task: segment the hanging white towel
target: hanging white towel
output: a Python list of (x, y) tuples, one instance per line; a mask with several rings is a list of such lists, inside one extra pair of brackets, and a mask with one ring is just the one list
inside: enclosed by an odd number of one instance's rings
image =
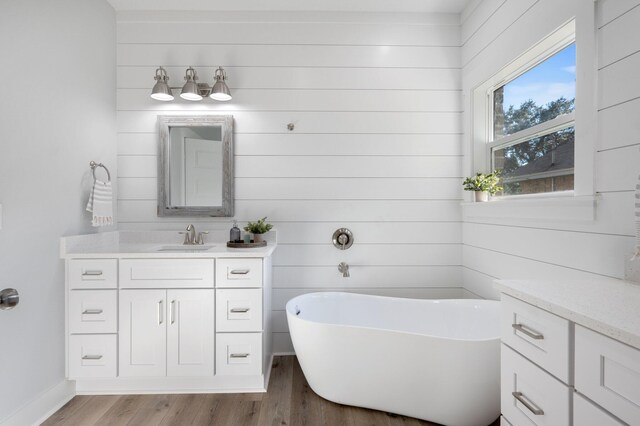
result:
[(97, 227), (111, 225), (113, 224), (113, 192), (111, 182), (106, 182), (95, 180), (86, 208), (86, 210), (93, 213), (92, 218), (92, 226)]
[(635, 215), (636, 235), (637, 239), (635, 252), (631, 260), (634, 260), (640, 258), (640, 175), (639, 175), (635, 193)]

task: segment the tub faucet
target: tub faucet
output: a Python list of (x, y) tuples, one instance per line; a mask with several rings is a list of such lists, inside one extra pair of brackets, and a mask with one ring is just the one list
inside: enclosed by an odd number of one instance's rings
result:
[(343, 275), (343, 277), (350, 277), (349, 270), (349, 266), (346, 262), (342, 262), (338, 265), (338, 269)]

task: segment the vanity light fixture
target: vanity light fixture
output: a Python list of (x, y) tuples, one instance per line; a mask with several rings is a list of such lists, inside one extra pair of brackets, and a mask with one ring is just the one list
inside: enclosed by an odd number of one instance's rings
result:
[(156, 74), (154, 78), (157, 81), (152, 90), (151, 98), (161, 101), (170, 101), (174, 99), (170, 88), (167, 82), (169, 78), (164, 68), (160, 67), (156, 70)]
[(220, 101), (227, 101), (233, 98), (232, 97), (230, 91), (225, 81), (226, 79), (226, 74), (223, 68), (219, 67), (215, 72), (214, 77), (215, 82), (212, 89), (210, 96), (213, 99)]
[(159, 67), (156, 71), (156, 75), (153, 79), (157, 81), (152, 90), (151, 98), (161, 101), (170, 101), (174, 99), (171, 89), (181, 89), (180, 97), (186, 100), (193, 101), (200, 101), (205, 97), (210, 97), (215, 100), (222, 101), (227, 101), (233, 98), (225, 81), (227, 77), (223, 67), (218, 67), (214, 74), (215, 83), (212, 88), (206, 83), (197, 83), (198, 77), (196, 70), (192, 67), (188, 67), (185, 73), (185, 83), (183, 87), (170, 87), (167, 82), (169, 78), (163, 67)]
[(195, 81), (198, 79), (196, 71), (192, 67), (188, 67), (186, 71), (184, 78), (186, 82), (182, 88), (181, 92), (180, 97), (186, 100), (193, 101), (199, 101), (203, 99), (199, 92), (198, 85)]

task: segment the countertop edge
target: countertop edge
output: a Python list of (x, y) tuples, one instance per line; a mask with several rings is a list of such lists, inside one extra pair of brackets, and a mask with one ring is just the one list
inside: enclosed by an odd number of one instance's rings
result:
[(93, 252), (77, 252), (65, 253), (61, 255), (61, 259), (101, 259), (105, 258), (122, 259), (170, 258), (219, 258), (228, 257), (245, 258), (270, 257), (278, 246), (276, 244), (262, 248), (246, 249), (227, 249), (224, 251), (144, 251), (115, 251)]
[(59, 257), (64, 260), (69, 259), (95, 259), (110, 258), (114, 259), (177, 258), (212, 258), (233, 257), (242, 258), (271, 257), (277, 246), (277, 230), (273, 229), (264, 236), (268, 245), (264, 247), (248, 248), (230, 248), (226, 246), (226, 242), (219, 242), (225, 237), (226, 231), (214, 230), (212, 235), (217, 238), (206, 244), (214, 246), (206, 250), (165, 250), (166, 246), (181, 246), (182, 244), (176, 240), (176, 231), (114, 231), (99, 233), (66, 236), (60, 237), (59, 250)]
[(521, 290), (515, 289), (507, 284), (508, 280), (494, 280), (494, 287), (502, 293), (518, 299), (571, 321), (579, 325), (592, 330), (640, 350), (640, 335), (630, 333), (613, 324), (604, 322), (584, 315), (576, 312), (570, 308), (541, 298)]

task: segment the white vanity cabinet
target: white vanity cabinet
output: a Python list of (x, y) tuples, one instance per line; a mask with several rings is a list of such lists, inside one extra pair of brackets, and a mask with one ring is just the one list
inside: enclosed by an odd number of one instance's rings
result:
[(214, 376), (214, 281), (215, 259), (180, 259), (121, 259), (119, 276), (120, 290), (120, 311), (119, 356), (121, 377), (204, 376)]
[(118, 329), (117, 312), (117, 259), (70, 259), (66, 265), (67, 287), (66, 309), (67, 315), (67, 375), (70, 379), (115, 377), (117, 373), (117, 333)]
[(121, 247), (107, 253), (78, 252), (63, 255), (66, 261), (67, 378), (76, 381), (76, 392), (93, 394), (108, 393), (253, 392), (266, 390), (271, 363), (271, 254), (275, 248), (274, 244), (259, 250), (228, 250), (222, 245), (218, 251), (156, 254), (142, 251), (128, 251)]
[[(564, 299), (555, 294), (563, 283), (515, 281), (499, 281), (495, 284), (501, 291), (502, 310), (501, 325), (502, 354), (501, 365), (501, 399), (502, 425), (575, 426), (640, 425), (640, 349), (603, 334), (621, 336), (635, 344), (640, 343), (640, 328), (635, 328), (632, 322), (640, 320), (634, 306), (630, 312), (622, 312), (618, 324), (610, 306), (602, 309), (601, 315), (595, 307), (592, 319), (579, 310), (586, 306), (596, 306), (604, 300), (593, 291), (584, 297), (589, 288), (580, 287), (580, 283), (567, 283), (583, 293), (573, 293), (562, 289)], [(640, 298), (640, 288), (622, 288), (629, 291), (629, 300)], [(551, 303), (541, 297), (547, 285)], [(614, 282), (612, 288), (606, 289), (615, 293), (616, 287)], [(595, 298), (591, 305), (589, 297)]]
[(172, 376), (182, 377), (191, 376), (213, 376), (214, 370), (214, 289), (131, 290), (127, 289), (120, 291), (120, 324), (122, 325), (119, 338), (120, 377), (136, 377), (149, 376), (153, 377)]
[(628, 424), (640, 424), (640, 350), (634, 348), (581, 326), (575, 325), (575, 386), (576, 390), (604, 409), (614, 414)]
[(263, 348), (270, 348), (270, 342), (263, 340), (263, 331), (265, 323), (265, 314), (263, 308), (265, 295), (268, 301), (270, 296), (262, 290), (267, 270), (271, 270), (270, 259), (250, 258), (217, 258), (216, 279), (216, 372), (221, 376), (232, 376), (253, 375), (258, 373), (267, 367), (263, 363)]

